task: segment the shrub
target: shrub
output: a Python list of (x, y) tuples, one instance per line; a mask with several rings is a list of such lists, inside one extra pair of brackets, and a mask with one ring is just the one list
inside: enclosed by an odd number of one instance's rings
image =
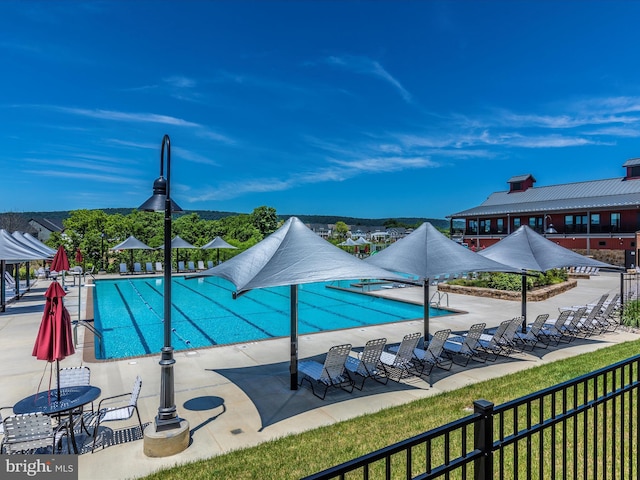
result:
[(636, 327), (640, 326), (640, 300), (633, 300), (625, 303), (622, 317), (622, 324), (628, 326), (632, 327)]

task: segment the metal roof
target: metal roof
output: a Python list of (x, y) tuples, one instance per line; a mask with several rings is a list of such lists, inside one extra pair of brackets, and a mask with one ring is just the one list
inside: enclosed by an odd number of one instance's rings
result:
[(536, 181), (532, 174), (526, 174), (524, 175), (520, 175), (511, 177), (507, 182), (507, 183), (511, 183), (520, 182), (527, 180), (528, 178), (532, 178), (534, 182)]
[(640, 158), (634, 158), (627, 160), (623, 165), (623, 167), (627, 167), (640, 165)]
[(640, 204), (640, 180), (627, 180), (619, 178), (564, 184), (542, 187), (533, 187), (521, 192), (514, 192), (502, 191), (491, 194), (481, 205), (449, 215), (449, 218), (460, 218), (487, 215), (498, 215), (534, 212), (547, 213), (557, 211), (604, 209), (612, 207), (631, 207)]

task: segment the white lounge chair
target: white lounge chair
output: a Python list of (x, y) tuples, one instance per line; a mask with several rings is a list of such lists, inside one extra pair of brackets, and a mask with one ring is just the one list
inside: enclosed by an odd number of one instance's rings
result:
[[(142, 380), (138, 375), (134, 382), (133, 388), (131, 392), (104, 398), (101, 400), (95, 413), (90, 415), (86, 423), (92, 425), (94, 429), (93, 433), (94, 439), (91, 453), (95, 450), (100, 424), (104, 422), (129, 420), (136, 412), (140, 428), (140, 433), (142, 436), (143, 427), (137, 405), (142, 385)], [(121, 400), (117, 403), (113, 404), (122, 398), (127, 398), (127, 402), (123, 404)], [(105, 443), (103, 438), (102, 445), (104, 449)], [(103, 404), (108, 405), (103, 407)]]
[(429, 383), (432, 384), (431, 379), (431, 374), (434, 368), (437, 367), (447, 370), (451, 369), (452, 360), (444, 356), (444, 345), (451, 332), (451, 329), (444, 329), (434, 333), (426, 348), (427, 349), (414, 348), (414, 354), (420, 363), (420, 367), (419, 374), (429, 376)]
[(457, 357), (462, 357), (464, 360), (463, 366), (466, 366), (472, 358), (480, 358), (483, 362), (485, 359), (481, 357), (478, 345), (480, 337), (483, 333), (486, 326), (486, 323), (479, 323), (471, 326), (468, 332), (463, 337), (449, 337), (445, 342), (443, 346), (444, 351), (450, 355), (454, 361)]
[(152, 262), (146, 262), (145, 265), (145, 270), (147, 274), (154, 274), (155, 272), (153, 268)]
[[(361, 391), (367, 378), (371, 378), (380, 383), (386, 384), (389, 379), (382, 375), (384, 372), (379, 365), (382, 352), (386, 343), (386, 338), (381, 338), (368, 341), (365, 345), (364, 349), (355, 357), (351, 356), (347, 357), (345, 365), (347, 370), (362, 377), (362, 381), (359, 387), (354, 381), (354, 387)], [(384, 382), (380, 379), (384, 378)]]
[(200, 271), (205, 270), (204, 262), (202, 260), (198, 260), (197, 265), (197, 270), (199, 270)]
[[(351, 350), (351, 343), (331, 347), (327, 353), (323, 364), (312, 360), (301, 361), (297, 367), (302, 377), (300, 381), (300, 386), (305, 380), (310, 384), (313, 394), (323, 400), (329, 387), (340, 388), (351, 393), (353, 389), (353, 382), (345, 368), (345, 364)], [(316, 393), (315, 386), (322, 388), (322, 394)]]
[(3, 421), (4, 436), (0, 448), (0, 452), (8, 454), (25, 453), (47, 452), (51, 449), (50, 453), (55, 453), (61, 443), (62, 438), (68, 433), (65, 423), (54, 428), (51, 418), (43, 413), (39, 412), (35, 413), (19, 414), (6, 417)]
[(155, 265), (155, 271), (158, 273), (163, 273), (163, 267), (161, 262), (156, 262)]
[(391, 349), (389, 352), (383, 351), (380, 358), (381, 364), (387, 377), (397, 382), (405, 376), (410, 375), (416, 372), (416, 366), (419, 362), (414, 357), (414, 353), (421, 335), (420, 331), (411, 334), (405, 335), (399, 347)]
[(142, 272), (141, 264), (139, 262), (135, 262), (134, 265), (134, 271), (133, 273), (137, 274), (141, 274)]

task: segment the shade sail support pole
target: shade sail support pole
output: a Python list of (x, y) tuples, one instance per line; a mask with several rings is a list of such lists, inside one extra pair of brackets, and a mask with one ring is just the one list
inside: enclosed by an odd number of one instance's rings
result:
[(290, 285), (290, 315), (291, 319), (290, 332), (290, 390), (298, 390), (298, 285)]
[(521, 314), (523, 318), (522, 323), (522, 333), (526, 333), (526, 329), (527, 321), (526, 317), (527, 307), (527, 279), (526, 272), (523, 272), (521, 276), (521, 287), (522, 291), (521, 296), (522, 300), (521, 305)]
[(429, 278), (424, 278), (423, 283), (423, 293), (424, 297), (423, 301), (424, 305), (424, 344), (426, 345), (429, 340), (429, 318), (430, 314), (429, 309), (430, 308), (429, 301)]

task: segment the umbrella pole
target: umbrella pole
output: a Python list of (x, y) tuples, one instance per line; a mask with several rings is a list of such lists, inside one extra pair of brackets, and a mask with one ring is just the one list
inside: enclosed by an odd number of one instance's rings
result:
[(290, 314), (291, 318), (290, 333), (290, 390), (298, 390), (298, 312), (297, 303), (298, 292), (297, 285), (290, 285)]
[(57, 390), (57, 400), (60, 401), (60, 375), (59, 360), (56, 360), (56, 370)]
[(219, 265), (220, 263), (220, 249), (217, 249), (217, 260), (216, 265)]
[(429, 279), (425, 278), (423, 281), (424, 307), (424, 343), (425, 347), (429, 340), (429, 283)]
[(522, 323), (522, 333), (526, 333), (526, 329), (527, 321), (526, 317), (527, 305), (527, 295), (526, 286), (527, 288), (526, 274), (524, 271), (522, 274), (522, 280), (521, 286), (522, 292), (521, 296), (522, 298), (522, 302), (521, 313), (523, 318)]

